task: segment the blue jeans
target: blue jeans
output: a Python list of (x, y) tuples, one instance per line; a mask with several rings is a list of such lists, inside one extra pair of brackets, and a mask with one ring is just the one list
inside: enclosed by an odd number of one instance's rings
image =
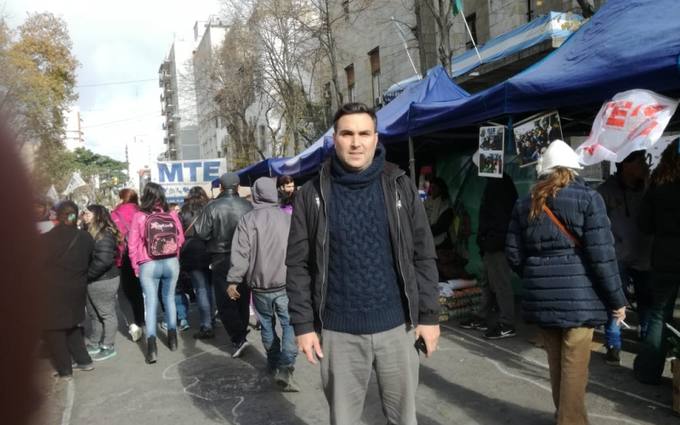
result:
[[(296, 345), (294, 331), (289, 319), (288, 306), (288, 298), (285, 289), (279, 291), (266, 293), (257, 292), (253, 292), (253, 299), (255, 307), (261, 319), (261, 336), (264, 347), (267, 353), (268, 365), (270, 369), (290, 367), (294, 366), (298, 350)], [(282, 329), (282, 342), (276, 334), (276, 319), (277, 315)]]
[(198, 305), (200, 317), (200, 327), (207, 329), (212, 329), (212, 319), (213, 315), (216, 310), (214, 297), (211, 280), (210, 281), (209, 271), (200, 269), (199, 269), (189, 271), (189, 272), (194, 290), (196, 294), (196, 300)]
[(165, 320), (168, 330), (176, 330), (177, 323), (175, 299), (175, 290), (179, 273), (179, 262), (177, 257), (163, 259), (150, 261), (141, 265), (139, 276), (144, 297), (146, 329), (147, 337), (156, 336), (156, 330), (157, 320), (156, 316), (158, 307), (158, 291), (160, 286), (165, 307)]
[(665, 327), (665, 323), (671, 323), (677, 298), (680, 290), (680, 275), (676, 274), (655, 273), (652, 279), (652, 302), (649, 309), (649, 318), (648, 331), (639, 353), (634, 362), (634, 374), (639, 382), (654, 384), (659, 384), (665, 366), (667, 353), (670, 347), (668, 339), (670, 331)]
[(175, 294), (175, 300), (177, 315), (177, 319), (180, 321), (184, 320), (188, 320), (189, 299), (187, 295), (183, 293), (179, 294)]
[[(650, 276), (649, 272), (641, 271), (629, 268), (619, 264), (619, 271), (623, 288), (632, 283), (635, 292), (637, 304), (637, 310), (640, 327), (640, 337), (643, 341), (647, 333), (649, 318), (649, 310), (651, 303), (651, 299)], [(605, 326), (605, 339), (607, 347), (612, 347), (619, 350), (621, 349), (621, 334), (620, 327), (612, 317), (611, 311), (608, 311), (608, 320)]]

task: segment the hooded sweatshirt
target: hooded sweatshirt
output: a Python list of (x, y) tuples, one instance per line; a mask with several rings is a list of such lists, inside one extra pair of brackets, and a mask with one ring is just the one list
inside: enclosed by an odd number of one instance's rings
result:
[(231, 253), (231, 266), (227, 278), (228, 283), (238, 283), (245, 281), (255, 292), (272, 292), (285, 289), (286, 275), (286, 269), (285, 262), (291, 216), (281, 209), (278, 204), (278, 196), (275, 179), (263, 177), (255, 181), (252, 190), (254, 209), (243, 216), (240, 220), (232, 240)]

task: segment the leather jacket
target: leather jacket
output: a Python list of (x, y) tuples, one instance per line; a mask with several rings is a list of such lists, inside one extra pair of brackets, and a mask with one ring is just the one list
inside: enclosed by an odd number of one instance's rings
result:
[[(423, 205), (411, 180), (394, 164), (386, 163), (381, 178), (394, 257), (401, 290), (407, 309), (407, 320), (412, 326), (438, 324), (439, 305), (438, 294), (438, 276), (435, 262), (436, 256), (432, 234)], [(286, 259), (287, 271), (286, 287), (289, 300), (289, 313), (296, 335), (319, 330), (323, 327), (320, 319), (325, 305), (329, 248), (327, 213), (331, 190), (330, 175), (330, 159), (323, 166), (318, 177), (306, 183), (295, 197)]]
[(207, 204), (194, 226), (197, 235), (202, 239), (207, 241), (207, 252), (213, 254), (230, 253), (232, 240), (236, 228), (242, 216), (253, 209), (252, 204), (244, 199), (239, 197), (238, 193), (232, 189), (225, 189), (216, 199)]

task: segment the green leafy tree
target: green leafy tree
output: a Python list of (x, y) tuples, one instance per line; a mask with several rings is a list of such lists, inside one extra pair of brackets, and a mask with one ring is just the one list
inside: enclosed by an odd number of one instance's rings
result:
[[(15, 132), (20, 145), (30, 141), (38, 143), (46, 141), (59, 141), (64, 133), (64, 112), (71, 103), (77, 99), (75, 88), (77, 61), (72, 52), (72, 42), (65, 22), (51, 13), (37, 13), (28, 15), (25, 21), (15, 30), (10, 29), (4, 19), (0, 19), (0, 112), (9, 119), (11, 129)], [(48, 146), (43, 152), (52, 151), (53, 146)]]

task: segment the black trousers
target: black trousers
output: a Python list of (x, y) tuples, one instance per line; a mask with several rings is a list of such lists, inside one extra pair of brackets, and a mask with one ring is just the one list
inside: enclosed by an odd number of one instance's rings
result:
[(240, 294), (240, 298), (236, 300), (232, 300), (228, 297), (227, 292), (228, 283), (226, 279), (230, 266), (230, 259), (228, 254), (212, 254), (211, 273), (215, 297), (215, 302), (222, 322), (233, 343), (237, 343), (245, 339), (248, 332), (250, 295), (250, 288), (244, 283), (238, 284), (238, 290)]
[[(123, 294), (128, 301), (132, 311), (132, 317), (126, 317), (130, 324), (133, 323), (140, 327), (144, 326), (145, 322), (144, 309), (144, 302), (142, 288), (139, 280), (134, 274), (129, 257), (125, 254), (121, 269), (120, 283)], [(124, 310), (126, 316), (129, 316), (129, 311)]]
[(49, 330), (44, 332), (44, 340), (47, 345), (53, 365), (60, 376), (70, 376), (72, 373), (72, 359), (77, 363), (82, 365), (92, 363), (92, 360), (86, 349), (83, 334), (83, 329), (79, 327), (59, 330)]

